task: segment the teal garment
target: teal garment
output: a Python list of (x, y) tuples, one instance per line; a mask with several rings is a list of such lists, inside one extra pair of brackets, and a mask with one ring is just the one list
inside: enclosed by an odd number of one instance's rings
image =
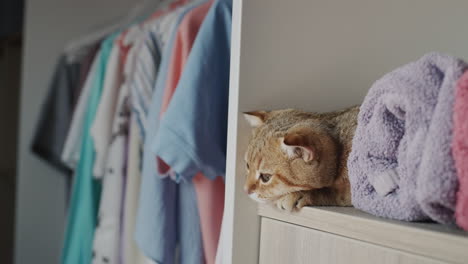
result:
[(91, 263), (94, 233), (97, 222), (97, 216), (101, 193), (101, 181), (94, 178), (92, 174), (94, 165), (95, 157), (94, 145), (90, 133), (90, 129), (95, 117), (100, 100), (103, 86), (107, 63), (114, 41), (118, 34), (116, 32), (104, 40), (101, 45), (100, 57), (96, 57), (99, 61), (96, 70), (93, 74), (93, 84), (87, 104), (86, 114), (83, 129), (83, 138), (81, 144), (80, 159), (76, 168), (73, 187), (72, 194), (68, 216), (68, 220), (61, 262), (63, 264), (86, 264)]

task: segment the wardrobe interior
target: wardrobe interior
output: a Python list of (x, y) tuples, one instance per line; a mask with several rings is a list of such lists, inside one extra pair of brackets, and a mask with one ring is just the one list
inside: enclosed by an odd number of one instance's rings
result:
[[(10, 159), (4, 164), (14, 163), (16, 198), (7, 198), (16, 209), (14, 233), (14, 263), (74, 263), (63, 260), (70, 203), (74, 180), (32, 152), (31, 148), (58, 59), (72, 41), (123, 20), (138, 6), (147, 8), (139, 11), (144, 18), (179, 2), (196, 7), (210, 1), (211, 7), (223, 2), (232, 3), (232, 13), (220, 12), (230, 23), (214, 25), (226, 26), (229, 38), (219, 33), (210, 35), (216, 41), (229, 39), (229, 46), (215, 43), (212, 47), (230, 46), (228, 54), (223, 49), (208, 59), (219, 62), (219, 55), (228, 62), (218, 69), (228, 69), (229, 79), (219, 90), (225, 91), (220, 108), (226, 111), (224, 122), (226, 133), (221, 141), (225, 157), (225, 173), (216, 179), (224, 183), (222, 229), (216, 231), (219, 241), (214, 258), (181, 259), (180, 246), (169, 249), (175, 253), (167, 263), (207, 263), (228, 264), (321, 263), (325, 264), (358, 263), (468, 263), (468, 232), (454, 226), (447, 226), (431, 222), (414, 223), (380, 218), (350, 207), (310, 207), (294, 213), (282, 212), (269, 205), (258, 205), (244, 192), (245, 166), (244, 155), (252, 132), (242, 113), (250, 111), (293, 108), (314, 112), (334, 111), (362, 103), (370, 87), (385, 74), (430, 52), (441, 52), (468, 61), (467, 2), (459, 0), (453, 1), (419, 0), (410, 1), (398, 0), (391, 1), (281, 0), (133, 0), (73, 1), (44, 0), (25, 2), (22, 48), (21, 79), (18, 101), (19, 117), (17, 134), (12, 132), (7, 145), (17, 139), (17, 149), (9, 147)], [(166, 243), (142, 243), (151, 250), (143, 250), (138, 263), (157, 263), (157, 257)], [(178, 185), (177, 196), (183, 189), (178, 174), (169, 172), (164, 180)], [(201, 240), (184, 242), (188, 246), (200, 245), (195, 255), (203, 251)], [(196, 101), (217, 94), (201, 94), (185, 96)], [(2, 128), (6, 127), (16, 126), (15, 120), (8, 120)], [(87, 246), (87, 261), (96, 256)], [(164, 49), (160, 51), (162, 61), (169, 60)], [(168, 219), (180, 226), (183, 218)], [(146, 221), (158, 216), (148, 215)], [(79, 260), (79, 254), (69, 259)], [(208, 65), (200, 63), (200, 69)], [(134, 23), (144, 23), (139, 19)]]

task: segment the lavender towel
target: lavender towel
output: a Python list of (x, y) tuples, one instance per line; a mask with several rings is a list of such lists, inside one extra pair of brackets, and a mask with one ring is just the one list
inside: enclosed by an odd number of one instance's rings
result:
[(352, 202), (355, 207), (375, 215), (399, 220), (414, 221), (431, 219), (441, 223), (453, 223), (457, 189), (458, 185), (454, 163), (451, 153), (452, 124), (454, 93), (456, 82), (468, 65), (460, 60), (446, 55), (430, 53), (415, 61), (399, 68), (385, 75), (372, 86), (363, 102), (358, 119), (358, 125), (353, 142), (353, 148), (348, 161), (349, 176), (352, 188)]

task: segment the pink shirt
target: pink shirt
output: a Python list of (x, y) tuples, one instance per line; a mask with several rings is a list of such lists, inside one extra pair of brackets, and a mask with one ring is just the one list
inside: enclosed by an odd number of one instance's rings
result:
[[(219, 177), (212, 181), (205, 177), (202, 173), (198, 173), (193, 179), (193, 183), (195, 187), (200, 218), (201, 227), (205, 260), (207, 264), (215, 263), (216, 252), (219, 238), (224, 207), (224, 183), (223, 178)], [(164, 114), (168, 107), (172, 97), (175, 91), (199, 29), (203, 21), (211, 6), (213, 1), (211, 0), (194, 9), (185, 15), (178, 29), (173, 49), (169, 66), (167, 79), (161, 107), (161, 116)], [(163, 173), (170, 170), (170, 166), (157, 157), (158, 170)]]

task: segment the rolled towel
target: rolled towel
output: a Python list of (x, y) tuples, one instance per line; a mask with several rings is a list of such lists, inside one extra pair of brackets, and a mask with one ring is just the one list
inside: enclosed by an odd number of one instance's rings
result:
[(459, 181), (459, 189), (457, 194), (456, 211), (456, 223), (463, 229), (468, 230), (468, 72), (465, 72), (459, 80), (457, 84), (454, 109), (454, 135), (452, 148)]
[(453, 212), (455, 204), (455, 194), (457, 183), (453, 159), (451, 153), (453, 96), (455, 84), (467, 66), (463, 61), (449, 56), (431, 52), (416, 61), (403, 66), (387, 74), (373, 84), (361, 106), (351, 154), (348, 160), (349, 176), (352, 188), (352, 202), (355, 207), (378, 216), (401, 220), (414, 221), (431, 219), (443, 223), (452, 223), (454, 219)]

